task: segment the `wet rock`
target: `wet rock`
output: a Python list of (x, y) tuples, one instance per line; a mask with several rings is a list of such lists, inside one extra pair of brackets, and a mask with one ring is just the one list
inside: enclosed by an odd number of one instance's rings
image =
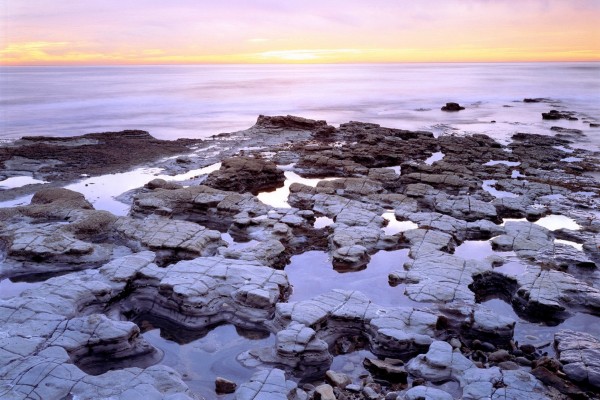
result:
[(151, 190), (159, 189), (172, 190), (179, 189), (183, 188), (183, 186), (175, 182), (167, 181), (163, 179), (157, 178), (156, 178), (145, 184), (145, 187)]
[(284, 171), (278, 169), (275, 163), (263, 159), (250, 157), (234, 157), (223, 160), (220, 169), (211, 173), (203, 184), (216, 189), (241, 193), (250, 192), (255, 194), (262, 190), (272, 189), (283, 186), (285, 178)]
[(575, 114), (574, 113), (566, 111), (560, 112), (556, 110), (552, 110), (547, 113), (542, 113), (542, 118), (545, 120), (554, 120), (565, 119), (570, 120), (573, 118), (575, 118), (573, 114)]
[(452, 112), (453, 111), (458, 111), (463, 110), (466, 108), (461, 106), (457, 103), (451, 102), (449, 103), (445, 103), (447, 104), (440, 109), (443, 111), (448, 111)]
[(373, 400), (380, 399), (381, 397), (374, 389), (368, 386), (365, 386), (362, 392), (366, 399)]
[(568, 377), (572, 380), (579, 383), (586, 382), (595, 387), (600, 389), (600, 340), (597, 338), (587, 333), (562, 330), (555, 334), (555, 344), (560, 360), (563, 365), (563, 370)]
[(493, 362), (498, 363), (509, 360), (510, 359), (510, 355), (508, 351), (503, 349), (495, 351), (488, 356), (489, 361)]
[(518, 364), (512, 361), (502, 361), (497, 364), (499, 368), (500, 368), (503, 370), (517, 370), (520, 368)]
[(351, 379), (348, 375), (330, 370), (326, 372), (326, 378), (329, 383), (334, 387), (337, 387), (343, 389), (347, 386), (352, 383)]
[(518, 348), (526, 354), (531, 354), (535, 353), (536, 349), (532, 344), (523, 344)]
[(523, 357), (516, 357), (514, 361), (520, 365), (528, 367), (532, 365), (532, 361), (527, 358)]
[(225, 394), (234, 393), (238, 385), (234, 382), (221, 377), (217, 377), (215, 381), (215, 392), (218, 394)]
[(550, 129), (561, 134), (570, 135), (576, 135), (578, 136), (583, 135), (583, 131), (579, 129), (567, 128), (556, 126), (554, 126), (550, 128)]
[(387, 381), (395, 383), (407, 383), (407, 373), (403, 365), (396, 365), (390, 362), (384, 360), (380, 360), (371, 358), (364, 358), (363, 365), (376, 376)]

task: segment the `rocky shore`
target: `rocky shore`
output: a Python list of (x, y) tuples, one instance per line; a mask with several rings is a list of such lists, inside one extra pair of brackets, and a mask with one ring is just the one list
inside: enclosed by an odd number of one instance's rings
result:
[[(24, 175), (51, 182), (2, 191), (2, 200), (36, 192), (28, 205), (0, 208), (0, 290), (18, 282), (29, 282), (31, 287), (0, 298), (0, 399), (197, 399), (204, 398), (269, 399), (596, 399), (600, 390), (600, 335), (569, 326), (570, 318), (580, 316), (591, 326), (600, 325), (600, 183), (591, 176), (600, 172), (600, 153), (571, 146), (583, 133), (554, 129), (542, 134), (515, 133), (508, 145), (482, 134), (435, 136), (429, 132), (385, 128), (372, 123), (350, 122), (334, 128), (325, 122), (291, 116), (260, 117), (254, 126), (244, 131), (217, 135), (207, 140), (162, 142), (141, 131), (86, 135), (70, 139), (24, 138), (0, 149), (3, 178)], [(219, 376), (215, 385), (197, 393), (187, 371), (163, 365), (164, 354), (145, 339), (145, 321), (152, 321), (164, 336), (185, 344), (224, 324), (275, 339), (270, 347), (249, 347), (235, 357), (253, 375), (244, 381), (235, 376)], [(356, 289), (325, 281), (323, 292), (310, 298), (298, 297), (301, 285), (291, 280), (285, 268), (309, 251), (329, 254), (329, 268), (348, 275), (374, 268), (373, 261), (382, 252), (391, 254), (392, 272), (374, 273), (377, 285), (394, 291), (383, 305)], [(213, 165), (215, 171), (183, 181), (156, 179), (120, 197), (131, 203), (128, 216), (95, 208), (82, 194), (61, 187), (85, 174), (93, 176), (128, 170), (139, 164), (151, 165), (174, 177)], [(525, 323), (552, 329), (550, 342), (519, 332)], [(286, 207), (274, 207), (268, 199), (283, 194)], [(400, 250), (408, 253), (407, 261), (392, 258)], [(493, 305), (499, 302), (511, 310), (509, 315)]]

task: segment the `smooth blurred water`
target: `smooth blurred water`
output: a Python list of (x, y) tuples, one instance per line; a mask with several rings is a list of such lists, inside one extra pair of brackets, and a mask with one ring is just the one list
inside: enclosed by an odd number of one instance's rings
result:
[[(524, 97), (547, 97), (561, 101), (566, 109), (581, 112), (600, 120), (600, 63), (545, 63), (472, 64), (254, 65), (131, 66), (73, 67), (0, 67), (0, 138), (16, 138), (25, 135), (69, 136), (92, 132), (112, 131), (132, 128), (148, 130), (158, 138), (200, 137), (247, 128), (253, 124), (259, 114), (273, 115), (290, 114), (326, 120), (333, 125), (353, 120), (376, 122), (385, 126), (413, 129), (427, 129), (439, 133), (451, 131), (480, 132), (502, 137), (517, 132), (546, 131), (552, 124), (583, 129), (592, 137), (600, 137), (600, 128), (590, 128), (582, 122), (542, 121), (540, 112), (553, 108), (550, 104), (526, 104), (521, 102)], [(458, 102), (468, 108), (457, 113), (441, 112), (440, 107), (450, 101)]]

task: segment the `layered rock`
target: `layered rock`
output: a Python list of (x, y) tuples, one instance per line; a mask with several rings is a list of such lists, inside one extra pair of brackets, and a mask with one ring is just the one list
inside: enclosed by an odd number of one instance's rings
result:
[(236, 192), (240, 193), (249, 192), (256, 194), (260, 191), (277, 188), (282, 186), (285, 179), (283, 171), (277, 168), (275, 163), (263, 159), (248, 157), (232, 157), (222, 161), (220, 169), (210, 174), (207, 178), (204, 184), (207, 186), (222, 190)]
[(588, 383), (596, 388), (600, 388), (600, 340), (590, 334), (565, 330), (555, 334), (554, 340), (559, 359), (563, 365), (563, 370), (568, 377), (572, 380), (579, 383)]

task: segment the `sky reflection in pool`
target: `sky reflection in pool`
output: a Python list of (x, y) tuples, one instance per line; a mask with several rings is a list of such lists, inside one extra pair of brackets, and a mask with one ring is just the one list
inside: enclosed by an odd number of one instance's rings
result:
[[(261, 332), (262, 338), (252, 339), (240, 335), (234, 325), (221, 325), (213, 329), (203, 337), (186, 344), (179, 344), (171, 340), (161, 337), (159, 329), (152, 329), (143, 334), (144, 338), (155, 347), (163, 351), (164, 356), (160, 364), (172, 367), (181, 374), (184, 381), (192, 391), (203, 396), (208, 399), (217, 398), (214, 389), (214, 383), (217, 376), (232, 380), (236, 382), (243, 382), (248, 381), (254, 371), (241, 365), (236, 359), (239, 354), (250, 349), (266, 347), (272, 347), (275, 343), (275, 335)], [(225, 396), (219, 396), (220, 399), (234, 399), (234, 394)]]
[(288, 198), (290, 193), (289, 189), (292, 183), (300, 183), (312, 187), (316, 187), (318, 183), (323, 180), (334, 180), (338, 178), (304, 178), (292, 171), (284, 170), (285, 178), (284, 186), (273, 191), (267, 192), (262, 192), (257, 195), (258, 199), (263, 203), (276, 208), (292, 208), (288, 202)]
[(521, 164), (520, 162), (514, 162), (506, 160), (491, 160), (482, 165), (487, 166), (504, 165), (509, 166), (517, 166)]
[(425, 164), (430, 165), (431, 165), (436, 162), (439, 161), (444, 158), (445, 154), (441, 152), (435, 152), (428, 158), (424, 161)]
[(418, 225), (411, 221), (398, 221), (393, 211), (388, 211), (381, 216), (388, 221), (389, 221), (387, 225), (382, 228), (386, 235), (394, 235), (401, 232), (404, 232), (411, 229), (417, 229)]
[(1, 181), (0, 182), (0, 189), (7, 189), (16, 188), (27, 185), (32, 184), (43, 184), (48, 182), (36, 179), (32, 177), (28, 176), (13, 176), (15, 177), (10, 177)]
[(497, 182), (496, 180), (484, 180), (482, 185), (482, 189), (486, 191), (496, 198), (514, 198), (519, 197), (517, 194), (505, 191), (501, 191), (496, 189), (494, 186)]
[(366, 269), (351, 272), (341, 273), (334, 270), (328, 253), (321, 251), (310, 251), (291, 257), (291, 263), (284, 268), (290, 282), (293, 286), (293, 292), (289, 301), (296, 301), (307, 300), (334, 289), (357, 290), (364, 294), (377, 304), (385, 306), (397, 306), (414, 305), (423, 306), (423, 304), (413, 302), (404, 295), (404, 290), (402, 286), (391, 287), (388, 283), (388, 276), (391, 272), (403, 269), (404, 263), (410, 260), (407, 249), (391, 251), (380, 251), (371, 256), (371, 260)]
[(552, 215), (549, 215), (540, 219), (534, 223), (541, 226), (553, 231), (559, 229), (580, 230), (581, 226), (577, 222), (571, 218), (561, 215), (556, 214)]
[(328, 217), (324, 216), (321, 216), (316, 218), (314, 223), (313, 226), (316, 229), (321, 229), (331, 225), (334, 223), (334, 220)]

